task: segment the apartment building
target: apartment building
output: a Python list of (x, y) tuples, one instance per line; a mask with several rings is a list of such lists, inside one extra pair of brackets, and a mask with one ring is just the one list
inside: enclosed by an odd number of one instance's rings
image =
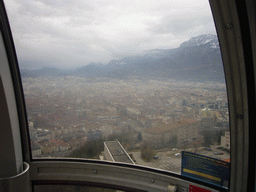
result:
[(177, 144), (186, 141), (190, 140), (198, 136), (199, 125), (200, 127), (199, 121), (189, 118), (185, 118), (187, 119), (181, 119), (175, 122), (168, 124), (162, 124), (156, 127), (153, 127), (146, 129), (142, 132), (143, 136), (143, 140), (151, 145), (151, 147), (157, 149), (165, 147), (171, 142), (175, 139), (177, 143)]

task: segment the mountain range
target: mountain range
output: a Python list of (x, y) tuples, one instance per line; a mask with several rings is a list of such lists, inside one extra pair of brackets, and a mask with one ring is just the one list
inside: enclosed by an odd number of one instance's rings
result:
[(104, 78), (127, 79), (133, 78), (144, 79), (170, 79), (196, 81), (202, 82), (207, 81), (213, 81), (224, 82), (224, 75), (219, 43), (216, 35), (204, 34), (196, 37), (193, 37), (189, 40), (181, 44), (178, 48), (170, 49), (159, 49), (149, 50), (140, 55), (131, 56), (120, 59), (110, 61), (105, 65), (96, 64), (92, 63), (83, 67), (78, 68), (74, 70), (63, 70), (55, 68), (51, 68), (45, 67), (41, 69), (35, 70), (21, 69), (21, 77), (55, 76), (62, 76), (69, 75), (86, 77), (91, 78), (101, 77)]

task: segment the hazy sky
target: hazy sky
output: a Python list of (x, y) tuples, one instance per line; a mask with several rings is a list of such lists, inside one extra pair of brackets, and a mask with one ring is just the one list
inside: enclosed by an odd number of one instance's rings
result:
[(5, 0), (6, 7), (13, 34), (18, 57), (21, 68), (40, 68), (46, 66), (51, 66), (60, 68), (64, 67), (66, 68), (84, 65), (94, 62), (99, 62), (106, 63), (112, 59), (118, 59), (127, 56), (143, 53), (143, 51), (153, 49), (168, 49), (177, 47), (183, 42), (192, 37), (204, 34), (216, 34), (208, 0), (111, 0), (16, 0)]

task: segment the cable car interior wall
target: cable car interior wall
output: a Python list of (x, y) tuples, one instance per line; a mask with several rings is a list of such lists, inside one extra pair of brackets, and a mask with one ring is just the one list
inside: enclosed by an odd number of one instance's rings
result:
[[(134, 154), (132, 155), (127, 152), (121, 141), (105, 141), (104, 146), (105, 159), (111, 159), (107, 161), (85, 158), (46, 157), (34, 158), (31, 151), (33, 147), (30, 141), (32, 136), (29, 130), (23, 87), (11, 30), (3, 0), (0, 4), (0, 26), (1, 30), (0, 47), (1, 62), (0, 69), (0, 127), (1, 131), (0, 138), (1, 143), (0, 148), (0, 191), (52, 191), (56, 190), (71, 191), (159, 191), (255, 191), (255, 148), (254, 141), (256, 120), (255, 115), (255, 78), (256, 44), (256, 2), (249, 0), (236, 1), (232, 0), (209, 0), (220, 46), (225, 75), (229, 110), (230, 148), (230, 163), (218, 159), (221, 155), (215, 152), (214, 158), (204, 156), (188, 150), (174, 151), (179, 149), (174, 148), (170, 152), (173, 158), (182, 160), (181, 174), (156, 168), (140, 165)], [(131, 114), (132, 123), (140, 113), (133, 109), (126, 109), (126, 115)], [(198, 164), (213, 170), (206, 172), (197, 168)], [(153, 132), (148, 129), (142, 135), (138, 135), (138, 140)], [(161, 161), (160, 153), (150, 161), (154, 162)], [(98, 135), (93, 132), (87, 140), (94, 138)], [(155, 97), (158, 97), (156, 92)]]

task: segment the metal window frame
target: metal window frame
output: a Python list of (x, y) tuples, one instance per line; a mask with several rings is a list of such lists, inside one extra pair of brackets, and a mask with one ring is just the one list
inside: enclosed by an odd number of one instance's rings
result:
[[(256, 42), (255, 13), (256, 7), (254, 2), (250, 0), (243, 0), (239, 1), (231, 0), (209, 0), (212, 10), (220, 43), (225, 72), (229, 103), (231, 134), (231, 150), (230, 191), (247, 191), (251, 187), (255, 188), (255, 149), (252, 144), (255, 133), (252, 126), (255, 122), (255, 76)], [(84, 183), (90, 182), (97, 184), (116, 186), (149, 191), (166, 191), (168, 185), (177, 185), (186, 189), (192, 184), (199, 186), (212, 191), (228, 191), (224, 189), (211, 185), (168, 172), (146, 167), (116, 163), (71, 159), (44, 159), (36, 160), (31, 158), (29, 135), (26, 115), (24, 98), (15, 50), (3, 2), (0, 2), (1, 9), (0, 26), (3, 37), (9, 63), (10, 71), (12, 77), (18, 114), (19, 127), (21, 135), (21, 139), (23, 159), (30, 164), (30, 181), (35, 184), (45, 181), (44, 183), (78, 181)]]

